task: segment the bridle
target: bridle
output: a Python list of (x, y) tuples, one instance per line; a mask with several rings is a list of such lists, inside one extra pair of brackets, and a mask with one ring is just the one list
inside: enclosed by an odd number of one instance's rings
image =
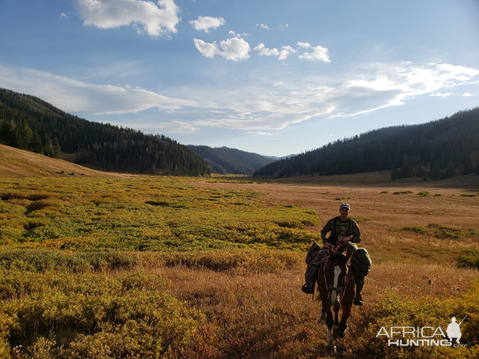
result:
[[(339, 286), (335, 287), (330, 283), (328, 281), (326, 277), (327, 267), (328, 261), (329, 263), (329, 258), (325, 258), (327, 259), (321, 264), (320, 274), (322, 271), (324, 282), (328, 290), (328, 298), (330, 298), (332, 291), (336, 291), (336, 293), (340, 294), (340, 298), (337, 304), (341, 304), (346, 292), (345, 288), (346, 289), (352, 276), (352, 271), (350, 267), (350, 263), (345, 263), (346, 269), (346, 276), (345, 281), (343, 286)], [(343, 244), (338, 242), (333, 248), (333, 253), (336, 253)]]

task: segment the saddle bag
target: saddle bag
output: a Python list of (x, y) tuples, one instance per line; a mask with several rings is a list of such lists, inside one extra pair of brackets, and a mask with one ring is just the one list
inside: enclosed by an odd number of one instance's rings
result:
[(372, 264), (371, 258), (370, 258), (369, 254), (365, 248), (358, 248), (354, 253), (351, 260), (352, 267), (353, 273), (354, 271), (355, 276), (360, 277), (366, 276), (370, 272)]
[(306, 258), (306, 263), (309, 264), (314, 257), (315, 257), (317, 253), (321, 248), (316, 242), (315, 240), (312, 245), (308, 251)]

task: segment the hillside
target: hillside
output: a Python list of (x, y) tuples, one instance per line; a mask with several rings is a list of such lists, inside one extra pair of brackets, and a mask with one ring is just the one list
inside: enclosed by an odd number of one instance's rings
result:
[(163, 135), (147, 135), (135, 130), (106, 124), (91, 122), (65, 112), (38, 98), (4, 89), (0, 89), (0, 142), (18, 148), (44, 154), (51, 157), (59, 158), (63, 152), (75, 154), (75, 162), (87, 166), (91, 166), (97, 169), (126, 172), (171, 175), (209, 175), (208, 163), (185, 146)]
[(129, 175), (123, 174), (97, 171), (83, 166), (60, 159), (56, 159), (29, 151), (21, 150), (13, 147), (0, 144), (0, 178), (31, 177), (71, 177), (75, 176), (88, 177), (117, 178), (122, 178)]
[(278, 178), (300, 175), (337, 175), (392, 170), (392, 179), (415, 177), (422, 177), (437, 180), (474, 173), (479, 174), (479, 107), (471, 110), (459, 112), (450, 117), (418, 125), (390, 127), (376, 130), (359, 135), (349, 139), (340, 140), (317, 149), (294, 157), (274, 162), (263, 167), (255, 173), (255, 176)]
[(223, 174), (239, 174), (252, 175), (257, 170), (275, 160), (274, 158), (263, 156), (258, 154), (225, 147), (220, 147), (214, 148), (206, 146), (200, 146), (188, 145), (189, 148), (198, 155), (202, 157), (207, 161), (211, 171), (214, 173)]

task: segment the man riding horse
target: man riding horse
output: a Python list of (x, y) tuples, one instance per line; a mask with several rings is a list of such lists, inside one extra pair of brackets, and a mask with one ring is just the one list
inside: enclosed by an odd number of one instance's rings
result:
[[(320, 250), (315, 242), (308, 253), (307, 261), (308, 265), (305, 275), (306, 282), (302, 288), (303, 292), (310, 294), (314, 294), (315, 283), (318, 277), (319, 269), (322, 262), (328, 255), (329, 248), (334, 246), (341, 242), (347, 243), (348, 247), (348, 253), (355, 252), (358, 248), (356, 244), (361, 242), (361, 236), (359, 227), (356, 221), (349, 218), (350, 210), (350, 205), (346, 203), (342, 203), (339, 210), (340, 216), (330, 219), (321, 231), (321, 235), (324, 245)], [(361, 306), (363, 303), (361, 292), (364, 285), (364, 275), (356, 275), (355, 281), (356, 283), (356, 296), (353, 304)], [(331, 236), (327, 237), (328, 232), (331, 232)]]

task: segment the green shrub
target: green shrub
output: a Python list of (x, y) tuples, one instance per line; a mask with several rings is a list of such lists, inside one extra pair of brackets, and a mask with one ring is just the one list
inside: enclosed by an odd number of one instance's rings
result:
[[(476, 357), (479, 352), (479, 281), (476, 281), (467, 293), (458, 298), (442, 300), (425, 296), (417, 297), (404, 296), (391, 292), (384, 296), (373, 309), (365, 314), (363, 325), (353, 327), (351, 335), (354, 339), (353, 343), (347, 343), (344, 357), (349, 358), (367, 357), (388, 358), (469, 358)], [(444, 334), (453, 315), (460, 320), (467, 315), (468, 317), (461, 326), (462, 337), (460, 343), (467, 343), (467, 347), (429, 346), (404, 346), (388, 345), (388, 337), (385, 333), (390, 333), (391, 327), (409, 327), (409, 330), (425, 327), (441, 328)], [(401, 332), (392, 338), (393, 342), (404, 337)], [(406, 335), (405, 339), (414, 339), (411, 333)], [(434, 339), (444, 339), (440, 336)]]
[(160, 276), (142, 273), (126, 274), (116, 277), (99, 274), (47, 273), (49, 274), (12, 272), (7, 275), (7, 280), (21, 280), (29, 290), (3, 303), (0, 309), (0, 352), (1, 350), (1, 338), (7, 338), (10, 347), (22, 345), (29, 357), (54, 358), (108, 358), (139, 357), (143, 358), (174, 357), (178, 355), (178, 350), (189, 343), (199, 324), (205, 320), (204, 315), (196, 309), (189, 309), (183, 302), (164, 292), (165, 282)]
[(459, 261), (460, 265), (464, 267), (470, 267), (474, 268), (479, 269), (479, 250), (465, 250), (463, 255), (460, 256)]

